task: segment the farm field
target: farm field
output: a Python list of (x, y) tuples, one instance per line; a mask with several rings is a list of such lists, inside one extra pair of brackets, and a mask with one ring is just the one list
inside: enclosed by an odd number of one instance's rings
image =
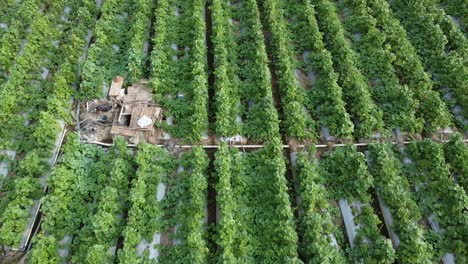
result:
[(339, 0), (5, 0), (0, 5), (0, 247), (0, 263), (445, 263), (468, 263), (468, 5), (460, 0)]

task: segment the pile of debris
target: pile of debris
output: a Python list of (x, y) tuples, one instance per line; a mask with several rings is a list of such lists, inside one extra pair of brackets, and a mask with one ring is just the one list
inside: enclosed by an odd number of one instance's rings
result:
[(143, 80), (124, 89), (123, 86), (124, 78), (118, 76), (114, 78), (110, 87), (107, 99), (98, 99), (87, 102), (85, 106), (83, 104), (80, 116), (79, 130), (81, 138), (87, 141), (97, 143), (112, 143), (115, 136), (122, 136), (128, 138), (129, 142), (134, 144), (143, 141), (155, 144), (160, 136), (160, 131), (156, 129), (154, 125), (161, 122), (162, 118), (162, 108), (153, 101), (153, 96), (148, 85), (148, 80)]

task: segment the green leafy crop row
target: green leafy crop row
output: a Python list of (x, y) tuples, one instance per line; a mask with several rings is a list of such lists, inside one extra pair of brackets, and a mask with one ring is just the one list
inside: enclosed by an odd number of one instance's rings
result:
[(468, 34), (468, 4), (466, 1), (462, 0), (440, 0), (438, 1), (437, 1), (443, 8), (446, 14), (454, 17), (460, 21), (459, 26), (461, 31), (466, 35)]
[[(466, 77), (468, 74), (467, 62), (468, 58), (468, 44), (466, 38), (456, 27), (451, 19), (446, 17), (442, 10), (435, 7), (435, 1), (428, 0), (413, 2), (409, 4), (405, 1), (394, 1), (391, 6), (408, 33), (408, 37), (416, 49), (422, 60), (427, 71), (431, 73), (437, 88), (448, 88), (453, 94), (453, 101), (448, 103), (452, 106), (459, 104), (463, 109), (462, 114), (464, 118), (468, 118), (468, 81)], [(466, 131), (466, 125), (461, 122), (460, 125)]]
[(173, 125), (163, 126), (172, 137), (178, 137), (191, 142), (201, 141), (203, 135), (208, 130), (208, 116), (207, 112), (208, 96), (206, 49), (205, 42), (205, 32), (206, 28), (203, 15), (204, 1), (189, 2), (185, 1), (165, 0), (159, 2), (156, 10), (155, 35), (153, 39), (153, 51), (151, 55), (151, 84), (155, 94), (156, 101), (165, 107), (165, 117), (173, 119)]
[(296, 169), (301, 200), (300, 208), (302, 212), (300, 219), (299, 229), (303, 235), (303, 240), (300, 248), (308, 263), (345, 263), (344, 255), (342, 251), (333, 245), (331, 236), (338, 232), (330, 209), (332, 206), (329, 201), (328, 192), (324, 185), (325, 180), (320, 171), (318, 162), (314, 156), (316, 151), (311, 150), (310, 153), (304, 152), (299, 153), (296, 164)]
[(416, 111), (418, 104), (414, 97), (413, 93), (407, 85), (401, 84), (393, 64), (396, 58), (395, 54), (392, 52), (390, 44), (386, 43), (386, 35), (377, 28), (377, 20), (371, 16), (365, 0), (360, 1), (343, 1), (341, 6), (340, 11), (344, 16), (344, 25), (348, 33), (348, 39), (350, 39), (354, 49), (357, 51), (356, 64), (369, 81), (369, 89), (376, 103), (383, 112), (383, 118), (384, 124), (387, 129), (392, 129), (399, 128), (403, 131), (414, 133), (418, 133), (422, 131), (422, 120), (416, 118)]
[(283, 4), (286, 16), (289, 22), (287, 27), (292, 34), (293, 47), (296, 57), (302, 57), (297, 68), (301, 70), (306, 74), (312, 73), (316, 75), (316, 80), (309, 78), (307, 84), (307, 95), (306, 106), (309, 111), (318, 121), (318, 125), (327, 127), (332, 135), (347, 138), (351, 137), (354, 130), (354, 126), (349, 115), (346, 111), (346, 105), (343, 99), (343, 92), (341, 88), (338, 84), (338, 74), (334, 71), (332, 59), (332, 55), (325, 47), (323, 34), (320, 31), (317, 23), (315, 9), (307, 0), (295, 0), (293, 1), (288, 1)]
[[(17, 177), (9, 179), (15, 188), (11, 188), (10, 195), (3, 198), (7, 205), (4, 217), (1, 221), (3, 225), (1, 229), (4, 244), (16, 247), (30, 217), (29, 212), (33, 201), (37, 199), (40, 188), (37, 177), (45, 175), (48, 166), (44, 160), (49, 159), (60, 128), (57, 117), (61, 117), (66, 120), (66, 113), (71, 95), (71, 86), (76, 80), (76, 66), (73, 60), (80, 55), (84, 44), (82, 39), (83, 27), (76, 27), (70, 37), (57, 33), (59, 17), (61, 16), (65, 6), (69, 5), (74, 8), (69, 20), (64, 23), (63, 27), (81, 18), (87, 18), (83, 15), (79, 15), (78, 8), (86, 13), (93, 9), (83, 3), (75, 4), (65, 1), (56, 1), (49, 6), (50, 12), (34, 21), (24, 52), (16, 61), (12, 69), (12, 74), (7, 82), (2, 85), (4, 99), (11, 96), (18, 96), (18, 98), (5, 99), (16, 105), (9, 108), (8, 104), (3, 105), (3, 118), (9, 118), (9, 124), (0, 130), (3, 141), (1, 147), (8, 147), (17, 150), (20, 156), (24, 156), (17, 164), (11, 167)], [(42, 63), (46, 62), (46, 55), (52, 48), (51, 38), (57, 38), (65, 42), (63, 48), (70, 53), (65, 61), (58, 66), (53, 66), (58, 62), (50, 62), (51, 67), (57, 67), (54, 78), (56, 82), (52, 86), (55, 90), (45, 96), (48, 106), (36, 106), (43, 101), (36, 96), (34, 89), (40, 89), (30, 83), (38, 78)], [(23, 199), (28, 199), (21, 208), (21, 214), (17, 213), (7, 217), (9, 210), (14, 209), (15, 197), (24, 191), (17, 185), (27, 180), (36, 186), (36, 191), (21, 195)], [(24, 120), (18, 112), (25, 109), (32, 109), (29, 111), (38, 111), (30, 116), (32, 120), (28, 127), (25, 127)], [(50, 85), (45, 81), (40, 84), (41, 89), (46, 89)], [(7, 93), (12, 89), (16, 90), (13, 94)], [(16, 222), (15, 228), (9, 223)]]
[(135, 179), (130, 190), (130, 199), (131, 207), (129, 211), (126, 226), (123, 232), (124, 242), (123, 248), (119, 253), (119, 263), (142, 263), (146, 260), (145, 255), (140, 256), (137, 251), (138, 244), (144, 239), (147, 241), (152, 241), (154, 233), (161, 233), (162, 227), (161, 221), (163, 214), (161, 202), (156, 199), (158, 190), (158, 184), (165, 182), (169, 172), (174, 170), (174, 161), (165, 150), (149, 145), (140, 145), (136, 158), (136, 164), (138, 168)]
[(212, 34), (211, 38), (213, 43), (214, 67), (214, 85), (215, 95), (214, 102), (216, 110), (215, 119), (215, 132), (220, 136), (225, 137), (234, 136), (240, 132), (240, 127), (236, 120), (237, 117), (240, 113), (238, 106), (240, 102), (239, 80), (236, 76), (236, 65), (237, 54), (231, 51), (235, 48), (236, 43), (235, 39), (233, 26), (229, 24), (230, 15), (229, 8), (226, 1), (220, 0), (213, 0), (211, 5), (212, 27)]
[(341, 199), (345, 199), (349, 202), (357, 201), (363, 204), (361, 210), (355, 212), (354, 218), (356, 222), (360, 227), (357, 232), (354, 242), (355, 246), (348, 251), (352, 259), (356, 261), (361, 261), (365, 263), (393, 263), (395, 259), (395, 253), (390, 241), (381, 234), (379, 230), (381, 223), (374, 210), (371, 204), (372, 198), (367, 191), (374, 186), (373, 179), (368, 170), (365, 158), (363, 153), (358, 152), (355, 146), (350, 145), (345, 147), (337, 148), (327, 154), (321, 162), (322, 172), (326, 182), (327, 187), (332, 191), (332, 197), (336, 200)]
[(433, 132), (441, 128), (451, 125), (451, 117), (445, 104), (440, 97), (438, 92), (433, 89), (433, 83), (429, 76), (426, 72), (415, 48), (408, 38), (411, 34), (407, 34), (401, 23), (392, 12), (387, 1), (381, 0), (368, 0), (367, 3), (369, 12), (376, 20), (376, 25), (386, 36), (385, 44), (389, 44), (392, 52), (395, 56), (393, 64), (401, 83), (408, 85), (409, 89), (413, 92), (414, 98), (419, 104), (416, 114), (418, 118), (424, 119), (424, 130), (428, 132)]
[(297, 247), (298, 238), (294, 227), (293, 212), (289, 201), (287, 182), (285, 176), (286, 169), (280, 142), (277, 138), (270, 143), (265, 149), (250, 153), (241, 153), (235, 149), (229, 149), (226, 145), (222, 145), (220, 149), (216, 154), (215, 164), (216, 178), (216, 183), (215, 187), (218, 194), (219, 218), (219, 225), (216, 230), (217, 231), (216, 242), (220, 247), (216, 258), (222, 263), (299, 263)]
[(372, 99), (371, 93), (369, 91), (368, 82), (354, 63), (355, 55), (347, 39), (345, 38), (343, 26), (340, 21), (334, 5), (331, 1), (327, 0), (310, 1), (315, 5), (317, 13), (317, 20), (320, 28), (324, 35), (325, 46), (331, 53), (335, 71), (339, 74), (338, 83), (342, 87), (343, 98), (347, 104), (346, 107), (355, 122), (355, 133), (356, 137), (368, 137), (383, 130), (382, 111), (376, 107)]
[(98, 190), (96, 182), (98, 175), (92, 175), (93, 169), (98, 165), (104, 165), (97, 162), (104, 154), (102, 150), (91, 145), (84, 145), (80, 144), (77, 135), (73, 134), (68, 136), (67, 143), (63, 149), (63, 155), (60, 160), (59, 165), (55, 167), (48, 181), (49, 191), (47, 195), (42, 198), (42, 206), (41, 210), (43, 214), (42, 229), (42, 233), (35, 239), (33, 248), (30, 259), (31, 263), (60, 263), (62, 259), (59, 255), (59, 249), (63, 247), (58, 244), (65, 236), (73, 237), (79, 233), (81, 224), (88, 215), (88, 211), (90, 207), (86, 205), (92, 201), (93, 193)]
[(415, 186), (416, 190), (416, 200), (421, 209), (424, 216), (429, 217), (433, 215), (434, 219), (440, 226), (442, 231), (439, 235), (441, 239), (433, 243), (436, 253), (435, 255), (440, 259), (442, 254), (446, 252), (453, 252), (461, 263), (466, 262), (468, 248), (466, 243), (468, 232), (468, 215), (466, 212), (468, 205), (468, 198), (465, 190), (454, 182), (449, 176), (449, 171), (446, 163), (442, 146), (430, 140), (426, 140), (410, 144), (405, 151), (413, 163), (406, 164), (407, 177), (411, 184)]
[(463, 143), (461, 135), (457, 134), (449, 142), (444, 145), (444, 150), (445, 158), (451, 174), (456, 177), (458, 184), (464, 189), (466, 194), (468, 191), (468, 146), (464, 143)]
[[(1, 35), (0, 44), (0, 72), (3, 74), (9, 73), (7, 75), (11, 74), (11, 68), (19, 51), (27, 29), (28, 25), (31, 31), (38, 29), (32, 26), (33, 19), (39, 14), (40, 2), (42, 1), (36, 0), (24, 0), (19, 6), (14, 17), (12, 17), (8, 26), (8, 31)], [(34, 32), (29, 33), (34, 35)], [(0, 22), (6, 22), (5, 20)]]
[(301, 139), (313, 138), (315, 131), (315, 123), (311, 118), (309, 114), (305, 111), (305, 102), (306, 90), (300, 86), (299, 81), (295, 75), (295, 60), (290, 39), (287, 37), (290, 35), (287, 31), (287, 24), (283, 17), (281, 8), (276, 4), (277, 0), (270, 0), (266, 1), (260, 1), (266, 26), (270, 33), (269, 41), (271, 44), (272, 59), (276, 74), (281, 98), (281, 105), (283, 113), (282, 122), (282, 127), (286, 136)]
[(202, 148), (194, 148), (191, 152), (183, 153), (179, 158), (178, 166), (178, 171), (175, 177), (168, 178), (169, 191), (163, 207), (165, 219), (163, 229), (167, 233), (172, 227), (174, 233), (170, 234), (170, 239), (174, 240), (172, 246), (163, 246), (161, 249), (161, 257), (157, 260), (162, 263), (206, 263), (209, 251), (206, 239), (207, 235), (206, 231), (207, 203), (207, 197), (208, 179), (207, 174), (208, 162), (208, 157)]
[(96, 187), (93, 191), (94, 196), (88, 207), (87, 214), (82, 223), (83, 226), (73, 239), (71, 250), (74, 253), (72, 257), (72, 262), (96, 263), (109, 263), (116, 257), (110, 249), (117, 244), (117, 240), (123, 230), (125, 223), (123, 216), (123, 212), (129, 207), (129, 183), (134, 176), (134, 158), (127, 147), (126, 141), (119, 137), (115, 142), (115, 144), (104, 158), (99, 160), (98, 167), (95, 167), (91, 175), (94, 179)]
[(149, 57), (144, 51), (145, 40), (149, 40), (149, 34), (154, 4), (155, 6), (155, 1), (151, 0), (135, 0), (133, 4), (135, 12), (132, 17), (135, 21), (133, 23), (130, 34), (130, 40), (131, 42), (128, 48), (127, 63), (128, 79), (128, 83), (138, 82), (142, 77), (146, 75), (146, 63)]
[(390, 228), (399, 236), (400, 243), (396, 249), (397, 258), (404, 263), (428, 263), (432, 261), (432, 248), (425, 236), (424, 227), (419, 224), (422, 218), (421, 212), (415, 201), (408, 182), (402, 171), (402, 165), (395, 155), (391, 146), (386, 144), (374, 144), (370, 146), (371, 170), (376, 188), (381, 198), (390, 209), (393, 224)]
[(101, 11), (101, 15), (94, 28), (93, 33), (94, 42), (90, 46), (88, 50), (86, 59), (81, 66), (81, 78), (79, 98), (88, 99), (102, 98), (104, 96), (103, 85), (109, 85), (113, 77), (117, 75), (126, 76), (126, 62), (128, 57), (127, 53), (128, 43), (132, 42), (131, 36), (128, 32), (133, 24), (129, 17), (133, 15), (132, 1), (112, 0), (104, 1)]

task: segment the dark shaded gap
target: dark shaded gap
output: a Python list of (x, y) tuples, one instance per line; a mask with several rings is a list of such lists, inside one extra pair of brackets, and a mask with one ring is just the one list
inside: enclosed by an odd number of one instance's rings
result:
[(288, 182), (288, 186), (291, 203), (291, 204), (295, 218), (298, 218), (299, 214), (299, 202), (297, 197), (300, 195), (299, 185), (297, 176), (291, 157), (291, 153), (296, 152), (297, 154), (297, 150), (288, 149), (284, 149), (284, 153), (286, 161), (286, 174), (285, 176)]
[(290, 199), (291, 206), (293, 210), (293, 213), (295, 221), (295, 228), (298, 238), (298, 258), (307, 264), (307, 260), (303, 253), (302, 249), (305, 243), (304, 239), (304, 235), (301, 231), (300, 224), (301, 219), (299, 214), (300, 208), (300, 200), (299, 202), (300, 193), (298, 177), (295, 167), (291, 158), (291, 153), (296, 152), (299, 150), (285, 149), (284, 153), (286, 161), (286, 174), (285, 176), (287, 180)]
[(147, 41), (148, 45), (147, 56), (144, 63), (143, 68), (143, 76), (149, 79), (151, 78), (151, 55), (153, 51), (153, 40), (156, 34), (156, 18), (155, 13), (158, 6), (158, 2), (157, 0), (153, 0), (153, 1), (150, 19), (150, 28), (148, 34)]
[(76, 95), (79, 95), (81, 90), (81, 84), (83, 80), (81, 72), (82, 65), (87, 59), (88, 54), (90, 46), (96, 42), (95, 30), (95, 26), (102, 16), (102, 8), (106, 0), (102, 0), (102, 1), (98, 7), (98, 11), (96, 16), (94, 20), (94, 24), (92, 28), (88, 28), (91, 32), (91, 37), (89, 42), (84, 47), (82, 56), (80, 58), (82, 59), (81, 64), (79, 61), (77, 62), (78, 66), (78, 75), (76, 87), (75, 89)]
[(219, 247), (216, 242), (217, 232), (216, 233), (217, 227), (217, 195), (215, 187), (216, 185), (215, 166), (214, 168), (215, 154), (216, 150), (205, 150), (209, 160), (207, 179), (208, 183), (207, 194), (207, 242), (209, 250), (209, 259), (216, 259), (217, 254)]
[[(132, 206), (133, 205), (129, 204), (129, 207), (125, 208), (122, 214), (122, 217), (124, 224), (123, 224), (121, 232), (120, 231), (117, 240), (115, 252), (115, 256), (113, 260), (113, 263), (119, 263), (117, 262), (118, 258), (118, 254), (119, 250), (123, 249), (124, 243), (124, 231), (127, 224), (128, 213), (130, 209)], [(131, 181), (129, 181), (129, 185), (131, 185)]]
[[(42, 225), (41, 227), (43, 213), (41, 209), (41, 204), (38, 209), (38, 213), (35, 219), (31, 228), (31, 236), (29, 240), (25, 245), (24, 247), (26, 251), (29, 251), (32, 246), (33, 243), (32, 242), (33, 238), (42, 230)], [(47, 190), (44, 195), (44, 197), (47, 192)]]
[(373, 188), (372, 188), (368, 190), (368, 192), (372, 198), (370, 205), (373, 207), (374, 211), (374, 212), (378, 217), (381, 222), (381, 223), (379, 226), (380, 231), (381, 235), (385, 236), (386, 238), (390, 239), (390, 238), (387, 227), (386, 227), (382, 212), (380, 207), (377, 194), (377, 190)]
[[(372, 197), (371, 203), (370, 204), (373, 208), (375, 213), (378, 217), (381, 222), (379, 226), (379, 228), (380, 234), (391, 241), (391, 239), (384, 219), (383, 214), (381, 210), (380, 205), (378, 200), (377, 191), (375, 188), (372, 188), (368, 190), (368, 192)], [(396, 253), (397, 253), (397, 257), (393, 263), (396, 264), (402, 262), (399, 262), (397, 248), (394, 248)], [(392, 240), (392, 244), (393, 246), (393, 242)]]

